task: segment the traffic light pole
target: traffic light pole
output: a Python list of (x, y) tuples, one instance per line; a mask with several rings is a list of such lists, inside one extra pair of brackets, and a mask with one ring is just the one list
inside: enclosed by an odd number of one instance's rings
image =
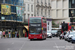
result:
[(73, 13), (72, 15), (72, 26), (73, 24)]
[(16, 15), (16, 31), (17, 29), (17, 13)]

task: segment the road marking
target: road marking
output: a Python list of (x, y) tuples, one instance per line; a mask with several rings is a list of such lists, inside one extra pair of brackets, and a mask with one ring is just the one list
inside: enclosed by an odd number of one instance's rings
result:
[(11, 43), (14, 44), (14, 42)]
[(59, 49), (56, 43), (54, 42), (56, 46), (57, 50), (59, 50)]
[(10, 50), (10, 48), (6, 49), (9, 50)]
[(18, 50), (22, 50), (23, 46), (24, 48), (25, 43), (24, 41), (24, 43), (20, 49)]

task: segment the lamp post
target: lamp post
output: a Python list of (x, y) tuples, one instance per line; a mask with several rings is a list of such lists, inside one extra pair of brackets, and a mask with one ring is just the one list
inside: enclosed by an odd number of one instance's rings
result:
[(72, 17), (71, 22), (72, 20), (72, 31), (74, 29), (73, 24), (73, 22), (74, 10), (71, 10)]
[(16, 16), (16, 29), (14, 30), (17, 30), (17, 13)]
[(72, 17), (71, 21), (72, 19), (72, 24), (73, 26), (73, 22), (74, 10), (71, 10)]

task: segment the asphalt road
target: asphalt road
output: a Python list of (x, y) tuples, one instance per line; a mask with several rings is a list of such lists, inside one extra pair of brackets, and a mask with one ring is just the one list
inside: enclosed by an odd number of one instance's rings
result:
[(5, 38), (1, 39), (0, 40), (0, 50), (75, 50), (75, 44), (70, 43), (64, 40), (59, 40), (59, 38), (54, 38), (56, 37), (52, 38), (48, 38), (45, 40), (35, 40), (31, 41), (27, 38), (7, 38), (3, 39)]

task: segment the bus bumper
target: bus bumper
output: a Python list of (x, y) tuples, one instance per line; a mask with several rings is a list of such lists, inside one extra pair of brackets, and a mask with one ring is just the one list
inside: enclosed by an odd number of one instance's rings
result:
[(28, 38), (31, 39), (42, 39), (42, 35), (41, 34), (39, 35), (29, 35)]

